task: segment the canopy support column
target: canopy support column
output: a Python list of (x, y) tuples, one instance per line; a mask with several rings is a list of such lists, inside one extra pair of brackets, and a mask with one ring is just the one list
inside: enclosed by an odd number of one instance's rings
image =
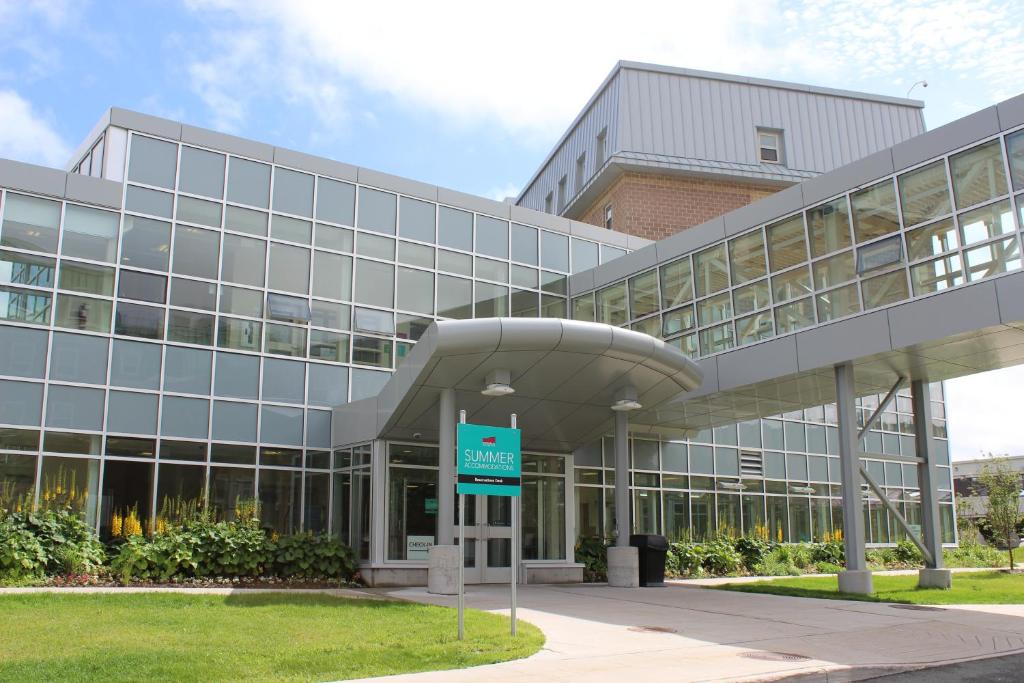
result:
[(870, 594), (872, 590), (872, 575), (866, 568), (864, 522), (862, 510), (862, 496), (860, 470), (858, 430), (856, 418), (854, 372), (852, 363), (848, 362), (834, 366), (839, 428), (839, 441), (843, 518), (843, 536), (846, 564), (846, 570), (839, 574), (839, 589), (843, 592)]
[(914, 419), (916, 454), (919, 460), (917, 467), (921, 506), (921, 534), (923, 543), (929, 552), (925, 553), (926, 565), (919, 573), (919, 585), (923, 587), (951, 588), (952, 573), (943, 567), (942, 539), (941, 522), (936, 488), (939, 481), (932, 429), (932, 417), (929, 384), (923, 380), (914, 380), (911, 384), (911, 390)]
[(612, 587), (639, 587), (639, 557), (637, 548), (630, 546), (629, 539), (631, 526), (630, 517), (629, 459), (628, 438), (629, 422), (627, 411), (616, 410), (615, 415), (614, 448), (615, 482), (614, 490), (616, 539), (614, 546), (607, 549), (607, 565), (608, 585)]

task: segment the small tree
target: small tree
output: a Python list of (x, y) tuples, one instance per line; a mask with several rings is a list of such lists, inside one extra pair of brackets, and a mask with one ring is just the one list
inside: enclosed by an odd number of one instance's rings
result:
[(1018, 502), (1021, 491), (1021, 475), (1010, 466), (1006, 457), (993, 459), (981, 468), (979, 479), (981, 483), (987, 490), (986, 510), (987, 520), (992, 529), (995, 538), (1005, 543), (1009, 554), (1010, 570), (1014, 568), (1013, 550), (1014, 546), (1014, 535), (1019, 518)]

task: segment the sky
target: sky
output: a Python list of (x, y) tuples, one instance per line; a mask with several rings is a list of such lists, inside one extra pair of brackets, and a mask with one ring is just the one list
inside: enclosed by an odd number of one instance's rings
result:
[[(511, 6), (471, 1), (350, 3), (306, 0), (134, 0), (130, 2), (75, 0), (0, 0), (0, 157), (62, 167), (108, 106), (120, 106), (497, 199), (516, 194), (620, 58), (898, 96), (925, 100), (926, 125), (931, 129), (1024, 91), (1024, 4), (1018, 0), (897, 0), (657, 2), (518, 2)], [(1014, 423), (1016, 387), (1024, 385), (1024, 370), (1011, 370), (949, 383), (954, 458), (974, 457), (981, 451), (1024, 453), (1024, 441)]]

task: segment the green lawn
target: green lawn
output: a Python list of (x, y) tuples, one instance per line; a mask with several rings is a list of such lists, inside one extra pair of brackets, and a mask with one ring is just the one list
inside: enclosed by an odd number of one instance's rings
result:
[(1000, 572), (954, 573), (952, 589), (917, 589), (917, 575), (873, 575), (874, 594), (869, 596), (838, 592), (838, 580), (836, 576), (815, 577), (809, 576), (713, 586), (718, 589), (789, 596), (933, 605), (964, 604), (1024, 604), (1024, 575), (1012, 575)]
[(467, 609), (465, 642), (458, 642), (454, 609), (398, 602), (338, 598), (312, 594), (189, 595), (149, 594), (29, 594), (0, 596), (0, 681), (137, 681), (144, 680), (211, 681), (243, 680), (318, 681), (465, 667), (525, 657), (538, 651), (545, 640), (538, 628), (521, 622), (515, 640), (509, 634), (509, 618)]

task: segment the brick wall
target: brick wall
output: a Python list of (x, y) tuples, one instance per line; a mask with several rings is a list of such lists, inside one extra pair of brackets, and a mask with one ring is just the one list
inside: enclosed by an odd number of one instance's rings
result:
[(781, 189), (737, 181), (655, 174), (628, 172), (618, 177), (607, 191), (586, 210), (579, 220), (604, 227), (604, 209), (610, 202), (613, 210), (613, 230), (653, 240), (657, 240), (716, 217), (769, 195)]

